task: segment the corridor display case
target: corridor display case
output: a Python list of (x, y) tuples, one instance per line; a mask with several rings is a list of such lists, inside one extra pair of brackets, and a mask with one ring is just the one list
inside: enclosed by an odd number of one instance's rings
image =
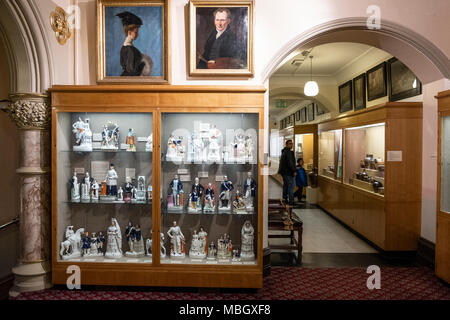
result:
[(450, 105), (450, 90), (442, 92), (437, 95), (438, 103), (439, 122), (438, 129), (438, 171), (437, 175), (438, 179), (437, 188), (437, 221), (436, 244), (436, 260), (435, 265), (436, 275), (448, 283), (450, 283), (450, 198), (449, 194), (450, 190)]
[(345, 139), (344, 137), (345, 144), (344, 148), (345, 152), (344, 167), (344, 183), (350, 184), (354, 186), (380, 195), (384, 195), (384, 170), (385, 148), (385, 124), (382, 123), (368, 125), (348, 128), (344, 129)]
[[(421, 172), (422, 146), (422, 103), (410, 102), (389, 102), (345, 115), (319, 124), (319, 194), (318, 205), (370, 241), (382, 251), (415, 251), (420, 233), (421, 205), (421, 175), (416, 173)], [(332, 153), (333, 132), (343, 131), (343, 180), (330, 179), (324, 172), (330, 164), (331, 154), (336, 159), (336, 152)]]
[(261, 138), (264, 121), (264, 88), (157, 86), (56, 86), (51, 89), (53, 107), (52, 130), (53, 147), (52, 154), (52, 276), (54, 284), (65, 284), (68, 276), (66, 270), (69, 265), (79, 265), (82, 275), (82, 284), (103, 285), (120, 285), (258, 288), (262, 286), (262, 213)]
[(319, 175), (337, 180), (341, 180), (342, 176), (342, 130), (340, 129), (335, 130), (323, 131), (319, 132), (319, 155), (318, 159), (319, 167)]

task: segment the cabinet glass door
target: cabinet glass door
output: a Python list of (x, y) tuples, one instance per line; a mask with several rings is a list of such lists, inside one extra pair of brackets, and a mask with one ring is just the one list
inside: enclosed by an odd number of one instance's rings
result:
[(152, 218), (152, 113), (94, 113), (58, 112), (57, 123), (57, 238), (58, 242), (57, 251), (58, 261), (105, 262), (138, 263), (151, 263), (151, 248), (147, 239), (151, 238)]
[(342, 176), (342, 130), (340, 129), (338, 130), (324, 131), (319, 134), (319, 175), (325, 176), (333, 179), (340, 180)]
[(258, 204), (258, 132), (259, 114), (213, 113), (161, 113), (161, 192), (162, 196), (161, 207), (161, 264), (208, 264), (215, 265), (248, 264), (255, 265), (257, 256)]

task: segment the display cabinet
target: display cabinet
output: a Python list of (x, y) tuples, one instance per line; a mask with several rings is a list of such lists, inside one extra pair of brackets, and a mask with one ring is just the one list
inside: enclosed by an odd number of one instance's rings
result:
[[(344, 114), (336, 119), (319, 123), (319, 206), (363, 236), (380, 249), (386, 251), (415, 251), (420, 233), (421, 205), (421, 173), (422, 145), (422, 103), (387, 103), (356, 112)], [(330, 154), (333, 141), (333, 132), (343, 132), (342, 150), (343, 168), (343, 180), (335, 179), (334, 175), (322, 174), (330, 162)], [(340, 162), (334, 151), (335, 164)]]
[(319, 167), (319, 175), (331, 178), (337, 180), (341, 180), (342, 176), (342, 129), (337, 129), (335, 130), (323, 131), (319, 133), (319, 155), (318, 159)]
[(450, 195), (450, 141), (450, 90), (438, 93), (438, 111), (439, 115), (438, 126), (438, 163), (437, 206), (437, 221), (436, 244), (436, 250), (435, 265), (436, 275), (448, 283), (450, 283)]
[(68, 276), (67, 268), (72, 265), (80, 266), (82, 284), (107, 285), (169, 286), (257, 288), (262, 286), (262, 214), (261, 137), (264, 120), (264, 88), (161, 86), (54, 86), (52, 90), (52, 162), (52, 278), (54, 284), (65, 284)]

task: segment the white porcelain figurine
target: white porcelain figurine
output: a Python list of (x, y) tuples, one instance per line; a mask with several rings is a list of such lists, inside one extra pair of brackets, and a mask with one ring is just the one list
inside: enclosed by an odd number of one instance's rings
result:
[(199, 237), (196, 230), (194, 230), (194, 233), (192, 237), (191, 245), (189, 253), (189, 257), (191, 258), (198, 259), (202, 259), (206, 258), (206, 254), (204, 249), (202, 240)]
[(73, 230), (73, 226), (67, 226), (65, 234), (65, 241), (61, 242), (60, 249), (60, 255), (63, 260), (67, 260), (75, 258), (81, 257), (81, 235), (84, 234), (84, 228), (80, 228), (75, 233)]
[(192, 190), (189, 196), (189, 206), (188, 211), (192, 213), (200, 213), (202, 210), (203, 197), (204, 191), (204, 187), (199, 183), (199, 179), (200, 178), (196, 177), (192, 186)]
[(247, 174), (247, 178), (244, 183), (244, 201), (246, 206), (246, 210), (249, 212), (253, 212), (254, 208), (254, 199), (256, 195), (257, 185), (255, 180), (252, 176), (252, 172), (248, 172)]
[(145, 251), (142, 234), (141, 230), (139, 225), (133, 226), (131, 222), (129, 222), (125, 232), (127, 242), (128, 242), (130, 250), (124, 254), (128, 257), (140, 257), (144, 256)]
[[(164, 245), (164, 242), (165, 238), (163, 233), (160, 233), (160, 258), (165, 258), (166, 256), (166, 249)], [(152, 231), (150, 231), (150, 238), (146, 240), (146, 255), (150, 257), (152, 257)]]
[(97, 201), (99, 198), (99, 185), (95, 179), (94, 179), (92, 184), (91, 187), (91, 198), (93, 201)]
[(205, 190), (204, 208), (204, 212), (214, 212), (215, 206), (215, 192), (216, 192), (214, 184), (208, 183), (208, 187)]
[(108, 228), (107, 233), (107, 243), (105, 257), (106, 258), (114, 259), (122, 257), (122, 236), (120, 227), (116, 219), (112, 217), (111, 224)]
[(182, 232), (180, 227), (177, 224), (174, 220), (173, 225), (167, 232), (171, 242), (171, 250), (170, 254), (171, 258), (184, 258), (185, 256), (185, 238)]
[(242, 261), (246, 261), (253, 260), (255, 259), (254, 248), (254, 229), (250, 221), (246, 220), (241, 230), (241, 252), (240, 256)]
[(89, 201), (91, 198), (90, 194), (91, 188), (91, 184), (93, 181), (94, 180), (90, 177), (89, 172), (86, 172), (83, 182), (81, 186), (81, 200), (84, 201)]
[(141, 203), (146, 201), (146, 192), (145, 181), (145, 177), (143, 176), (138, 176), (137, 182), (136, 195), (136, 202), (141, 202)]
[(73, 130), (72, 130), (75, 135), (75, 144), (73, 147), (73, 151), (91, 152), (92, 150), (92, 131), (90, 130), (89, 119), (85, 119), (84, 123), (79, 117), (79, 120), (72, 125)]
[(118, 150), (119, 148), (119, 125), (115, 124), (110, 121), (108, 124), (103, 126), (102, 137), (101, 149), (106, 150)]
[(229, 235), (228, 234), (224, 234), (218, 239), (217, 244), (217, 259), (223, 260), (227, 260), (231, 258), (232, 254), (232, 243)]

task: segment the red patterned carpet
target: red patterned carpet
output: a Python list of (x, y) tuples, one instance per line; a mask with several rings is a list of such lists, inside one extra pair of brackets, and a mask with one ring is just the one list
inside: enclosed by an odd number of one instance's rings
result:
[(177, 292), (165, 292), (147, 291), (120, 291), (116, 290), (106, 291), (92, 291), (80, 290), (76, 291), (51, 289), (32, 293), (24, 293), (18, 296), (15, 300), (242, 300), (362, 300), (450, 300), (450, 288), (442, 283), (439, 279), (435, 277), (431, 269), (423, 267), (381, 267), (381, 290), (369, 290), (365, 284), (369, 276), (364, 268), (309, 268), (287, 267), (272, 267), (271, 275), (264, 279), (264, 287), (254, 293), (215, 293)]

